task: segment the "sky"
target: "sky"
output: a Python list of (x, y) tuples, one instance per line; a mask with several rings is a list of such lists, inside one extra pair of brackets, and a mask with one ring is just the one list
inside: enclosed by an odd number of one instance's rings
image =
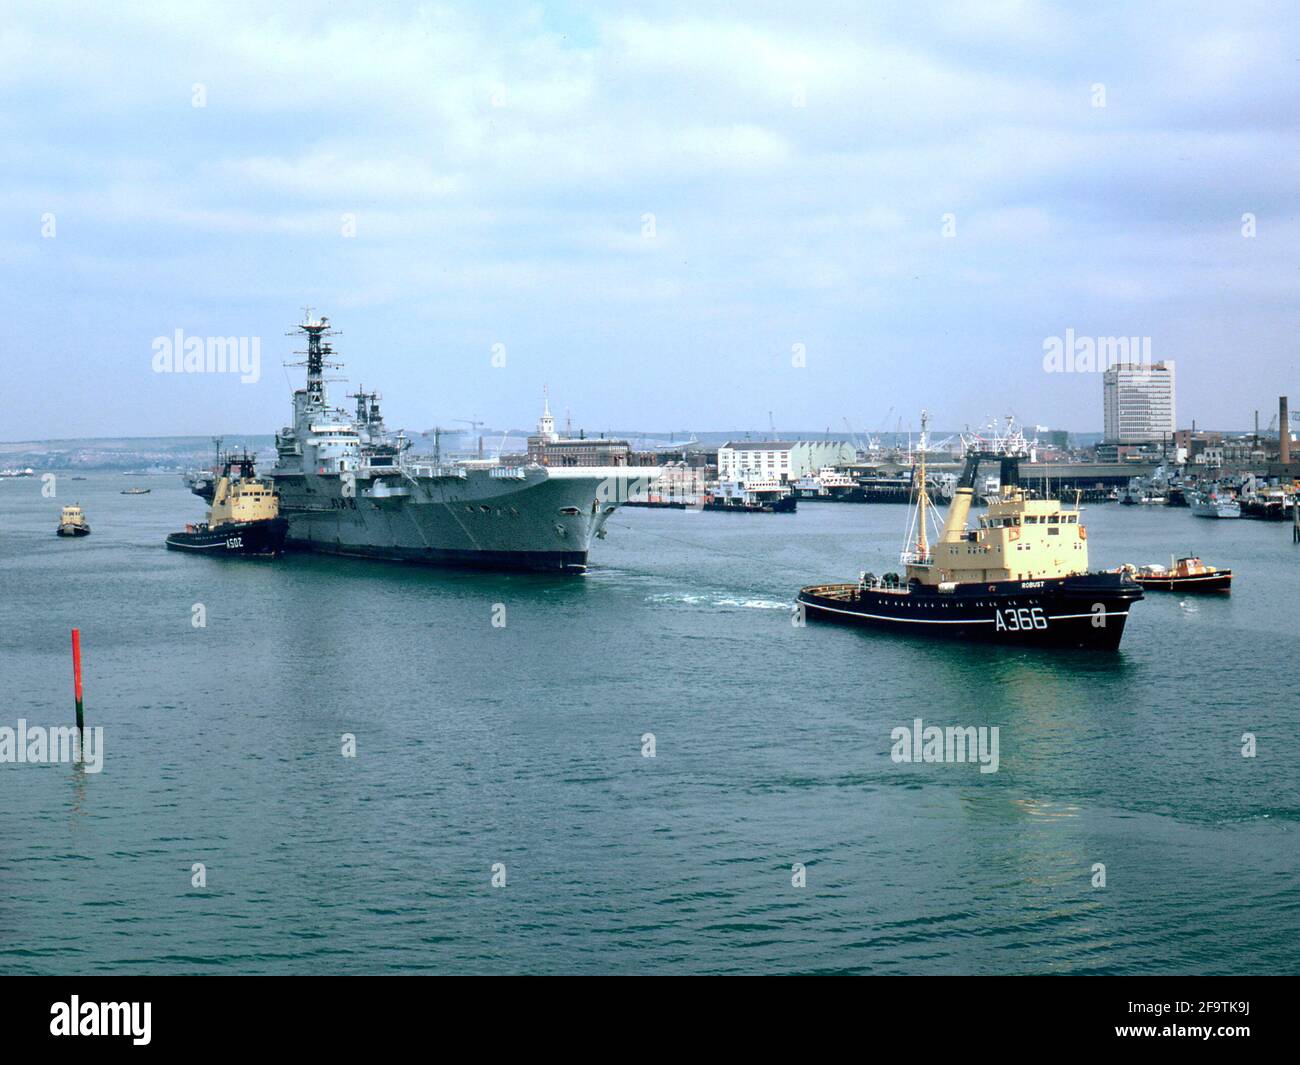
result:
[[(349, 383), (381, 389), (390, 427), (529, 426), (547, 385), (554, 414), (588, 430), (651, 430), (915, 428), (924, 407), (935, 425), (956, 430), (1002, 416), (1086, 433), (1102, 429), (1101, 374), (1044, 368), (1050, 338), (1148, 337), (1152, 358), (1177, 362), (1179, 425), (1246, 429), (1296, 386), (1300, 322), (1300, 7), (1281, 3), (672, 3), (312, 4), (7, 3), (0, 29), (0, 439), (270, 432), (290, 419), (292, 328), (308, 305), (332, 319)], [(158, 372), (155, 340), (240, 336), (258, 343), (260, 375)]]

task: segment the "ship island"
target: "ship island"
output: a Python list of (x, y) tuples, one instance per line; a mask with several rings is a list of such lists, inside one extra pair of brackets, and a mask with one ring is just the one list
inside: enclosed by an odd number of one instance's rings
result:
[[(593, 540), (605, 538), (607, 518), (630, 496), (629, 484), (650, 484), (659, 474), (657, 467), (549, 466), (529, 461), (510, 465), (486, 460), (443, 462), (440, 453), (426, 458), (410, 455), (411, 443), (402, 431), (390, 432), (384, 424), (379, 393), (358, 388), (353, 412), (330, 405), (324, 372), (341, 367), (331, 339), (336, 333), (328, 317), (309, 313), (290, 335), (305, 337), (304, 359), (291, 365), (306, 367), (306, 385), (292, 393), (293, 419), (275, 437), (276, 460), (269, 473), (279, 503), (278, 514), (288, 522), (285, 549), (432, 565), (577, 574), (585, 572)], [(206, 497), (214, 488), (195, 489)]]

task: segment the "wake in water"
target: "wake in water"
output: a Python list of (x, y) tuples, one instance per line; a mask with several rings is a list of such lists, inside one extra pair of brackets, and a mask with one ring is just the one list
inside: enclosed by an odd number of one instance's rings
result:
[(704, 606), (725, 609), (744, 609), (789, 610), (793, 609), (793, 601), (778, 601), (767, 599), (740, 599), (732, 597), (720, 597), (714, 595), (677, 593), (661, 593), (645, 597), (645, 601), (653, 603), (677, 603), (693, 606)]

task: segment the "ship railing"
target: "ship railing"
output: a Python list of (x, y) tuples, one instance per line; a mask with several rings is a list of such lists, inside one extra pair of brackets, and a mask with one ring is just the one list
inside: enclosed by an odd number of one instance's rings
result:
[(466, 479), (469, 473), (464, 467), (428, 464), (411, 463), (404, 466), (403, 470), (410, 478), (445, 479), (449, 478)]
[(900, 560), (902, 564), (921, 567), (928, 567), (933, 565), (933, 556), (927, 553), (923, 554), (919, 552), (909, 550), (901, 553)]
[(380, 475), (395, 474), (399, 472), (399, 468), (398, 464), (394, 462), (384, 463), (374, 463), (367, 461), (363, 461), (360, 466), (360, 472), (367, 475)]

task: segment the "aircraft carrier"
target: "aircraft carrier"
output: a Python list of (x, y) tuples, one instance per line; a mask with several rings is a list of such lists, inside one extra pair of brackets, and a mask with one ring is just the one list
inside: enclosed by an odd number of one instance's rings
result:
[(334, 334), (327, 317), (313, 318), (310, 313), (291, 335), (306, 336), (305, 362), (306, 386), (293, 394), (293, 423), (276, 434), (276, 463), (270, 473), (279, 495), (281, 515), (289, 520), (287, 547), (332, 554), (445, 565), (578, 573), (585, 571), (593, 539), (604, 537), (606, 520), (629, 496), (643, 492), (660, 471), (653, 467), (551, 467), (530, 463), (513, 467), (490, 461), (443, 462), (440, 454), (427, 459), (408, 455), (411, 445), (402, 432), (392, 434), (385, 428), (377, 394), (358, 389), (354, 413), (328, 405), (325, 369), (339, 367), (330, 339)]

